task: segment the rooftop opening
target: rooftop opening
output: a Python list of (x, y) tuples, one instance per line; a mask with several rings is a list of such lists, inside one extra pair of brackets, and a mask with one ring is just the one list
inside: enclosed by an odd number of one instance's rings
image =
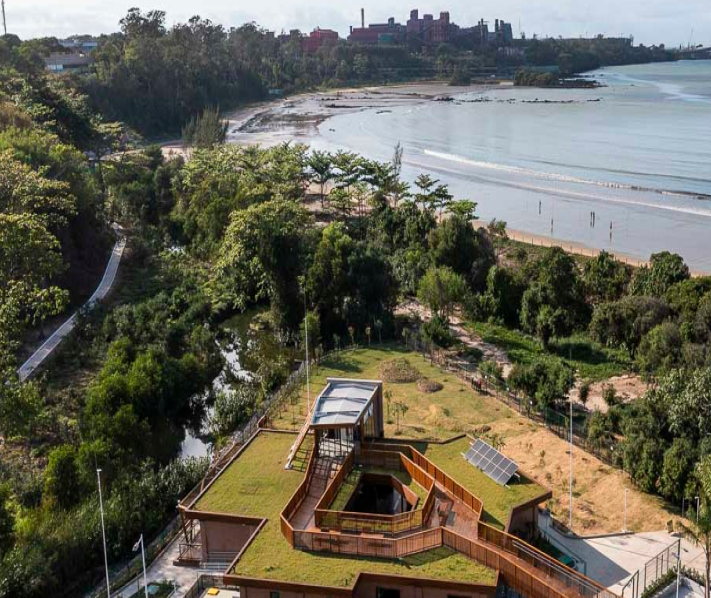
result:
[(417, 496), (407, 496), (414, 494), (406, 490), (400, 481), (389, 475), (363, 473), (346, 506), (345, 511), (349, 512), (388, 515), (394, 515), (411, 511), (416, 506)]

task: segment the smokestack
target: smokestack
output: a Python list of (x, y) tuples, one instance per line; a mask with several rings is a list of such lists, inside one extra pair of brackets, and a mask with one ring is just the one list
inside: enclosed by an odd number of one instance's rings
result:
[(365, 26), (365, 13), (364, 8), (361, 8), (361, 26), (364, 30)]
[(4, 0), (2, 0), (1, 4), (4, 34), (7, 35), (6, 17), (5, 10), (5, 4)]

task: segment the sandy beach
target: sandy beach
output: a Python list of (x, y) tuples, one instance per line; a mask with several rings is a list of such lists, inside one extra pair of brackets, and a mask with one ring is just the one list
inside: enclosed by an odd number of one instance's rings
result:
[[(462, 94), (469, 94), (463, 103), (480, 101), (476, 96), (481, 93), (483, 102), (493, 92), (504, 92), (505, 103), (514, 101), (512, 84), (497, 82), (455, 88), (443, 82), (418, 82), (418, 83), (333, 90), (305, 93), (243, 107), (228, 114), (227, 142), (232, 144), (271, 146), (287, 142), (300, 142), (317, 149), (333, 149), (335, 140), (341, 139), (343, 127), (334, 128), (342, 115), (355, 115), (366, 121), (379, 117), (386, 118), (405, 112), (462, 103)], [(615, 243), (598, 235), (591, 235), (582, 215), (585, 209), (565, 215), (554, 211), (540, 220), (555, 216), (556, 230), (552, 235), (541, 234), (539, 222), (528, 213), (528, 220), (516, 217), (532, 211), (539, 202), (536, 197), (533, 209), (531, 198), (519, 203), (518, 195), (520, 188), (518, 182), (502, 184), (493, 200), (478, 196), (482, 179), (480, 175), (471, 184), (461, 183), (452, 190), (460, 197), (468, 196), (479, 202), (484, 221), (494, 217), (509, 222), (508, 236), (517, 241), (539, 246), (558, 246), (572, 253), (594, 258), (603, 248), (621, 261), (633, 266), (648, 264), (646, 257), (653, 252), (633, 243), (616, 241), (629, 236), (629, 214), (639, 213), (640, 206), (631, 204), (623, 215), (607, 215), (609, 203), (602, 203), (598, 209), (601, 221), (605, 218), (615, 221)], [(438, 152), (430, 152), (425, 161), (416, 153), (407, 155), (408, 168), (413, 172), (430, 172), (428, 165), (434, 155), (437, 168), (431, 173), (446, 182), (459, 171), (451, 170), (458, 164), (439, 162)], [(180, 141), (164, 145), (164, 152), (184, 155), (185, 151)], [(569, 210), (582, 195), (573, 193), (557, 205)], [(547, 187), (541, 201), (547, 205), (562, 193)], [(695, 275), (701, 275), (705, 265), (689, 262)], [(368, 155), (369, 140), (364, 139), (365, 146), (360, 151), (356, 142), (353, 149)], [(393, 148), (399, 139), (393, 137), (388, 142)], [(669, 215), (676, 221), (680, 216), (672, 211)], [(561, 230), (559, 223), (567, 225), (568, 230)], [(502, 211), (505, 202), (509, 212)], [(569, 222), (577, 217), (581, 222)], [(512, 213), (514, 206), (521, 206)], [(589, 98), (580, 102), (593, 101)], [(531, 229), (521, 228), (530, 225)]]

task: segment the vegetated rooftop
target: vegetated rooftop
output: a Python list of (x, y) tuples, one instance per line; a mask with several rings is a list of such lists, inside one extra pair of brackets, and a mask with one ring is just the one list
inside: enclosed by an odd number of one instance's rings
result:
[(303, 468), (285, 470), (284, 465), (295, 435), (285, 433), (262, 431), (217, 479), (198, 502), (195, 508), (201, 510), (264, 518), (268, 521), (244, 552), (233, 573), (240, 576), (339, 587), (349, 587), (353, 585), (359, 573), (364, 572), (444, 579), (468, 583), (495, 584), (495, 572), (449, 549), (440, 548), (397, 560), (391, 560), (313, 553), (292, 549), (280, 531), (280, 512), (304, 478)]
[[(410, 367), (417, 369), (424, 378), (441, 383), (444, 389), (436, 393), (427, 393), (418, 388), (417, 383), (384, 383), (383, 391), (392, 394), (390, 401), (390, 423), (386, 423), (385, 435), (390, 440), (403, 442), (407, 439), (424, 440), (413, 444), (424, 455), (484, 502), (483, 521), (503, 529), (512, 508), (518, 504), (544, 494), (546, 489), (522, 475), (520, 480), (513, 479), (508, 487), (502, 487), (477, 468), (466, 462), (462, 456), (469, 448), (469, 441), (466, 437), (447, 444), (427, 443), (428, 439), (445, 440), (470, 431), (482, 425), (504, 420), (514, 421), (520, 417), (495, 399), (479, 394), (454, 375), (430, 364), (421, 354), (408, 350), (400, 345), (389, 345), (344, 352), (327, 360), (317, 369), (312, 372), (311, 390), (323, 388), (328, 377), (377, 379), (383, 363), (389, 360), (406, 358)], [(290, 406), (272, 426), (293, 430), (293, 410)], [(400, 435), (392, 406), (399, 402), (409, 405), (407, 412), (400, 416)], [(304, 387), (298, 417), (300, 426), (306, 415), (306, 390)], [(384, 402), (385, 419), (389, 418), (387, 398)], [(501, 450), (506, 455), (505, 445)]]

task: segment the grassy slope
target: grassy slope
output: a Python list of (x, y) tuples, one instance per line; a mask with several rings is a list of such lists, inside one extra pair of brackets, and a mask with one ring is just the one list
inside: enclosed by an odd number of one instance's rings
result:
[(577, 335), (563, 339), (553, 339), (550, 353), (545, 353), (536, 339), (516, 330), (512, 330), (500, 325), (480, 322), (469, 322), (466, 327), (487, 342), (505, 350), (513, 363), (528, 364), (539, 358), (554, 359), (564, 359), (573, 365), (579, 372), (582, 378), (594, 381), (600, 381), (629, 372), (632, 367), (626, 351), (606, 348), (592, 341), (584, 335)]
[[(339, 358), (328, 361), (311, 374), (311, 394), (312, 400), (325, 385), (327, 377), (347, 377), (371, 379), (381, 379), (380, 368), (383, 361), (404, 356), (425, 377), (443, 384), (443, 389), (435, 393), (426, 393), (419, 390), (416, 383), (395, 384), (385, 383), (385, 390), (392, 393), (390, 415), (388, 419), (388, 402), (384, 404), (386, 422), (385, 435), (391, 438), (399, 436), (412, 439), (430, 439), (443, 440), (468, 431), (475, 427), (504, 418), (515, 418), (514, 413), (496, 401), (476, 393), (466, 384), (453, 374), (443, 372), (437, 366), (432, 366), (419, 354), (408, 351), (400, 345), (361, 349), (340, 354)], [(306, 416), (306, 389), (303, 388), (299, 405), (287, 407), (280, 417), (273, 422), (274, 427), (293, 430), (298, 429)], [(400, 419), (400, 433), (398, 434), (396, 418), (392, 405), (400, 401), (407, 403), (409, 410)]]
[(281, 510), (303, 479), (303, 473), (284, 470), (284, 464), (290, 447), (294, 439), (292, 435), (263, 432), (253, 442), (216, 482), (198, 504), (198, 509), (267, 518), (268, 522), (245, 553), (235, 569), (235, 575), (341, 587), (351, 586), (361, 571), (417, 577), (430, 577), (477, 583), (494, 583), (494, 571), (481, 566), (448, 549), (438, 549), (396, 561), (376, 559), (343, 558), (336, 555), (322, 555), (295, 550), (290, 547), (280, 531), (279, 516)]

